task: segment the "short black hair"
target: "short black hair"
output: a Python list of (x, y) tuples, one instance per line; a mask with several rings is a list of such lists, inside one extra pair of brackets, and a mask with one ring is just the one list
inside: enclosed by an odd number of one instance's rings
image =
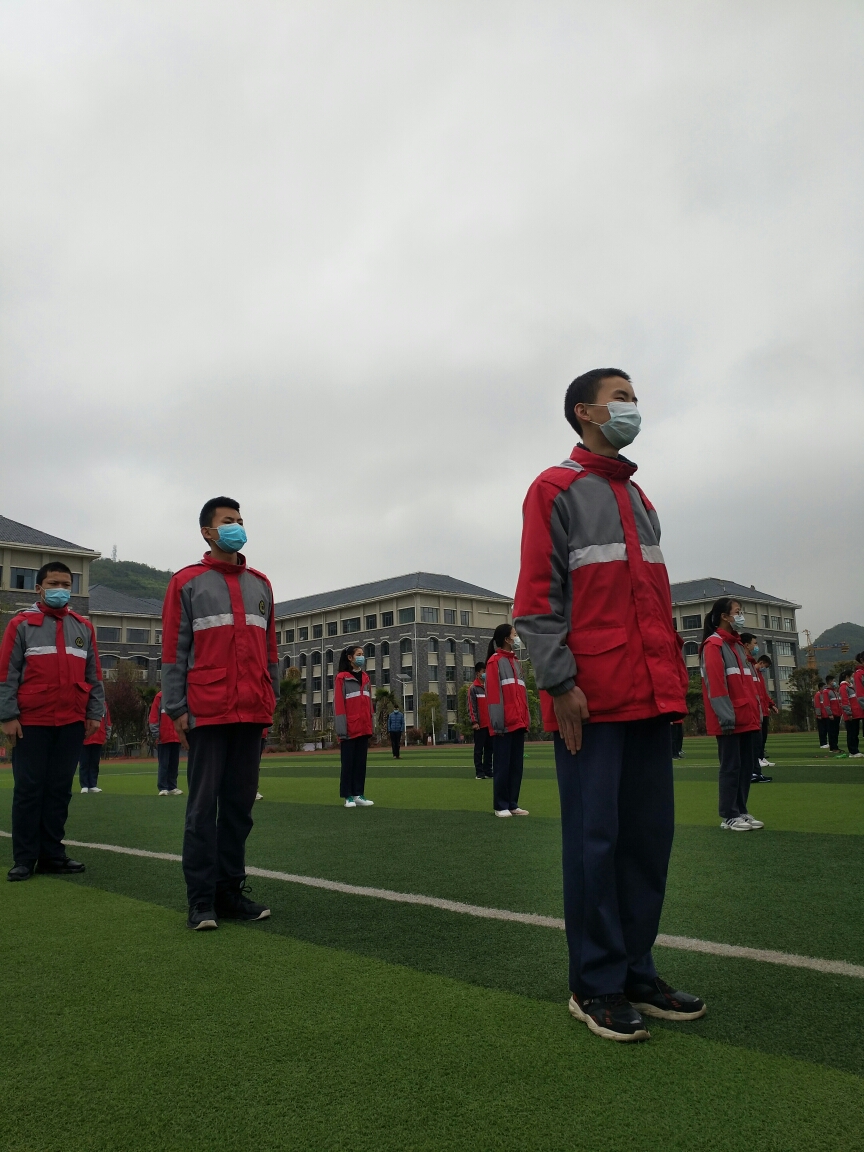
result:
[(478, 674), (486, 669), (486, 664), (483, 660), (476, 662), (474, 668), (475, 674)]
[(71, 570), (65, 563), (58, 561), (53, 561), (43, 565), (37, 572), (36, 583), (41, 586), (44, 579), (49, 572), (63, 572), (67, 574), (71, 577), (73, 574)]
[(216, 509), (220, 507), (227, 507), (239, 512), (241, 507), (238, 502), (231, 498), (222, 496), (210, 499), (204, 505), (201, 510), (199, 517), (199, 523), (200, 527), (212, 527), (212, 520)]
[(825, 682), (824, 681), (820, 679), (817, 683), (817, 688), (821, 689), (825, 686)]
[(583, 428), (573, 412), (577, 403), (589, 404), (595, 402), (602, 380), (611, 377), (618, 377), (630, 382), (630, 376), (622, 370), (614, 368), (604, 368), (591, 370), (576, 378), (571, 382), (566, 391), (564, 405), (566, 419), (580, 436)]
[(770, 657), (764, 654), (758, 657), (756, 661), (757, 664), (762, 664), (769, 668), (773, 666)]
[(755, 635), (748, 632), (744, 632), (740, 634), (740, 639), (743, 644), (747, 644), (756, 639)]
[(835, 678), (834, 674), (827, 674), (825, 678), (825, 682), (827, 686), (829, 681), (833, 681)]

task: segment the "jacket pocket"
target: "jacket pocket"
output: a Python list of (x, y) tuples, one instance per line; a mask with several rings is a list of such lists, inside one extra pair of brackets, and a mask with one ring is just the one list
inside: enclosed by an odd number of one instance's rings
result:
[(623, 708), (631, 702), (633, 680), (627, 652), (627, 632), (624, 627), (581, 629), (570, 634), (568, 644), (575, 657), (577, 669), (576, 684), (584, 692), (590, 712), (608, 713)]
[(227, 670), (216, 668), (192, 668), (187, 674), (187, 703), (189, 712), (196, 717), (211, 717), (223, 715), (227, 712)]

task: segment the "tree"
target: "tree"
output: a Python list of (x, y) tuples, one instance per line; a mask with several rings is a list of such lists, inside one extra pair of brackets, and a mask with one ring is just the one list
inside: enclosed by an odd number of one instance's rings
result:
[(147, 705), (134, 679), (136, 669), (129, 661), (120, 660), (117, 665), (115, 678), (104, 683), (106, 703), (110, 711), (115, 737), (121, 746), (144, 743), (146, 735)]
[(440, 728), (443, 713), (440, 697), (437, 692), (425, 692), (420, 697), (420, 703), (418, 719), (420, 728), (425, 738), (431, 735)]
[(398, 706), (398, 702), (393, 692), (389, 688), (380, 687), (375, 690), (375, 725), (379, 740), (386, 741), (388, 737), (387, 732), (387, 718)]
[(468, 697), (469, 685), (463, 684), (459, 689), (457, 705), (457, 726), (462, 735), (468, 740), (473, 739), (473, 730), (468, 711)]
[(697, 673), (690, 677), (686, 694), (686, 701), (689, 714), (684, 721), (686, 735), (705, 735), (707, 731), (702, 686), (701, 674)]
[(529, 735), (535, 739), (542, 738), (543, 734), (541, 709), (535, 674), (530, 660), (524, 660), (522, 664), (523, 674), (525, 681), (530, 720)]
[(299, 747), (304, 735), (304, 710), (301, 698), (302, 692), (302, 685), (299, 668), (288, 668), (286, 675), (280, 682), (280, 695), (275, 708), (274, 721), (278, 732), (280, 743), (295, 750)]
[(791, 671), (788, 682), (788, 689), (790, 696), (789, 710), (793, 723), (802, 730), (815, 726), (815, 714), (813, 704), (813, 696), (816, 691), (820, 675), (818, 669), (811, 669), (804, 667), (799, 667)]

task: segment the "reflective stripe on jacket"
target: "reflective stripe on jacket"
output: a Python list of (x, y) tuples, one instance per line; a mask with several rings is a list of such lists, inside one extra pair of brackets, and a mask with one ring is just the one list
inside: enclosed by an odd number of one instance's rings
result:
[(187, 712), (189, 727), (242, 722), (271, 725), (279, 689), (279, 670), (275, 634), (274, 599), (268, 578), (247, 566), (244, 557), (238, 553), (238, 564), (214, 561), (208, 553), (200, 562), (180, 570), (171, 578), (163, 608), (162, 692), (165, 711), (173, 720)]
[(814, 693), (813, 700), (814, 710), (817, 718), (826, 719), (830, 717), (830, 712), (826, 713), (822, 700), (822, 690), (818, 690)]
[(0, 721), (18, 719), (22, 725), (59, 726), (91, 719), (102, 719), (105, 706), (104, 688), (94, 631), (90, 622), (67, 608), (52, 609), (40, 601), (12, 618), (7, 625), (0, 648)]
[(519, 662), (511, 653), (499, 649), (487, 660), (485, 688), (490, 730), (497, 735), (530, 728), (530, 717), (525, 684)]
[(90, 736), (85, 738), (84, 745), (104, 745), (112, 734), (112, 724), (109, 710), (106, 706), (100, 725), (96, 732)]
[(845, 720), (861, 719), (864, 714), (860, 700), (856, 694), (854, 687), (843, 681), (839, 688), (841, 706)]
[(756, 660), (747, 652), (747, 658), (756, 689), (763, 717), (768, 716), (773, 704), (773, 701), (768, 691), (763, 677), (760, 670), (756, 664)]
[(592, 721), (619, 721), (686, 714), (687, 674), (681, 650), (681, 641), (672, 624), (671, 590), (659, 542), (661, 528), (654, 508), (631, 479), (637, 467), (626, 459), (600, 456), (578, 445), (567, 461), (542, 473), (533, 483), (524, 501), (521, 564), (514, 605), (514, 622), (521, 638), (527, 643), (541, 696), (545, 729), (558, 730), (550, 690), (560, 693), (577, 684), (585, 694)]
[(334, 685), (334, 707), (335, 729), (337, 737), (341, 739), (353, 739), (363, 736), (371, 736), (373, 731), (371, 689), (369, 677), (364, 670), (359, 681), (352, 672), (341, 672), (337, 674)]
[(822, 691), (822, 699), (824, 715), (828, 718), (840, 718), (842, 710), (839, 691), (835, 688), (830, 688), (826, 686)]
[(737, 635), (717, 631), (703, 642), (700, 654), (703, 697), (707, 730), (710, 735), (723, 735), (738, 734), (761, 729), (762, 712), (757, 690), (744, 648)]
[(490, 729), (490, 723), (486, 693), (484, 681), (476, 678), (469, 688), (467, 696), (468, 709), (470, 722), (482, 728)]
[(172, 720), (165, 709), (161, 690), (153, 700), (148, 717), (148, 725), (151, 738), (161, 744), (180, 743), (180, 739), (177, 733)]

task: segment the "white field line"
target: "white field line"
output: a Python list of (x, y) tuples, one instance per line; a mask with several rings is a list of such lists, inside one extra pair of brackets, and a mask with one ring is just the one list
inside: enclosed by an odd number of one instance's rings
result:
[[(325, 879), (248, 866), (246, 870), (249, 875), (352, 895), (369, 897), (394, 902), (427, 906), (480, 918), (499, 920), (562, 930), (565, 926), (563, 919), (469, 904), (435, 897), (344, 883)], [(733, 945), (687, 937), (658, 934), (656, 944), (662, 947), (812, 970), (823, 973), (864, 979), (864, 966), (846, 962)], [(66, 839), (65, 845), (178, 863), (183, 859), (179, 855), (106, 844), (83, 842)], [(0, 837), (12, 838), (9, 832), (0, 831)]]

